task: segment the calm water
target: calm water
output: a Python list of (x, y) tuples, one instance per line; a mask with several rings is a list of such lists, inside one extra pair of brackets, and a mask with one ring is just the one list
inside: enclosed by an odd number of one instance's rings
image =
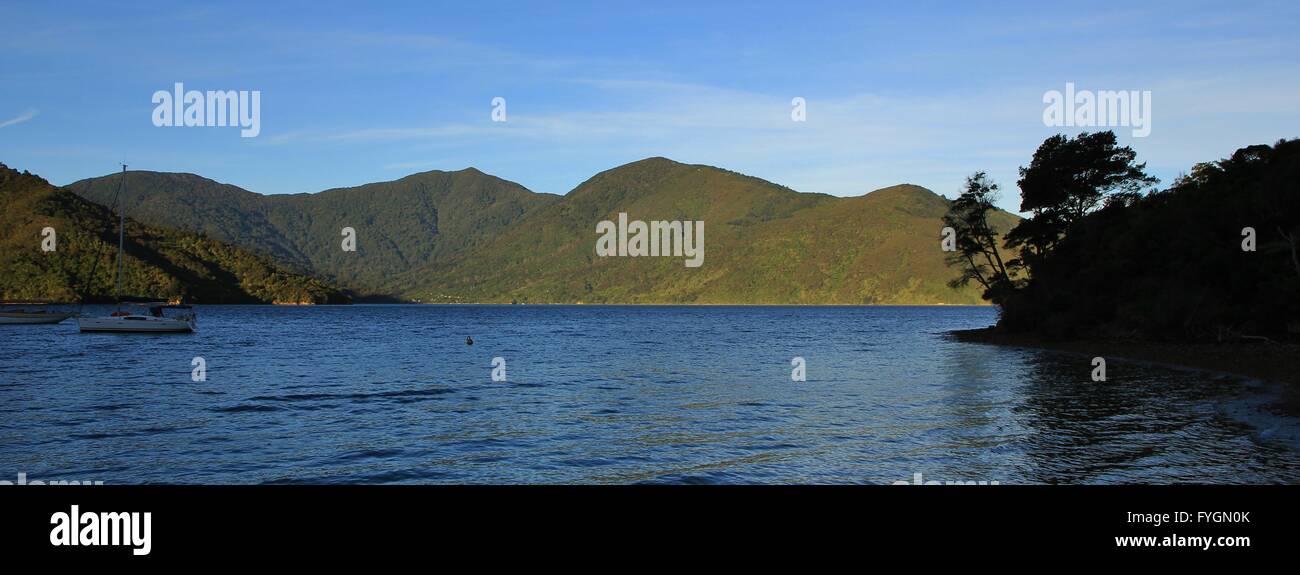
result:
[[(72, 321), (56, 326), (0, 326), (0, 479), (68, 479), (128, 483), (394, 482), (453, 483), (809, 482), (892, 483), (922, 473), (925, 480), (979, 480), (1012, 483), (1295, 483), (1300, 477), (1295, 420), (1253, 417), (1260, 392), (1249, 383), (1200, 373), (1110, 363), (1107, 383), (1091, 383), (1089, 358), (953, 342), (942, 332), (991, 324), (996, 312), (988, 308), (456, 306), (246, 307), (201, 307), (199, 333), (192, 335), (81, 335)], [(807, 382), (791, 382), (791, 358), (806, 358)], [(191, 382), (191, 359), (206, 359), (207, 381)], [(508, 381), (492, 381), (492, 359), (505, 358)]]

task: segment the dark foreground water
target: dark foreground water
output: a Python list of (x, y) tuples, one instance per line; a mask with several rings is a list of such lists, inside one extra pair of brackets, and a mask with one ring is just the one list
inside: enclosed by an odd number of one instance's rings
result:
[[(1296, 420), (1256, 415), (1265, 393), (1257, 384), (1204, 374), (1110, 362), (1107, 383), (1092, 383), (1090, 358), (953, 342), (943, 335), (947, 330), (986, 326), (996, 319), (990, 308), (451, 306), (251, 307), (200, 307), (200, 332), (193, 335), (81, 335), (72, 321), (56, 326), (0, 326), (0, 479), (75, 480), (121, 483), (401, 482), (454, 483), (811, 482), (890, 483), (922, 476), (924, 480), (1017, 483), (1296, 483), (1300, 478)], [(791, 381), (792, 357), (806, 360), (807, 382)], [(207, 380), (191, 381), (192, 359), (206, 360)], [(492, 380), (493, 357), (504, 358), (507, 381)]]

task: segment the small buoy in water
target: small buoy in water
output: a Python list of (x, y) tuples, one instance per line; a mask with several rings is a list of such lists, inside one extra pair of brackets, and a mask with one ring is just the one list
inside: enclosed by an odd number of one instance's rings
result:
[(472, 337), (467, 337), (466, 342), (467, 345), (473, 345), (474, 343)]

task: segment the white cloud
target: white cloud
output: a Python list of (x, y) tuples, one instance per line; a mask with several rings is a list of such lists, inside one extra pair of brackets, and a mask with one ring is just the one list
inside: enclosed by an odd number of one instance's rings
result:
[(22, 123), (30, 120), (37, 116), (39, 110), (33, 109), (29, 109), (18, 116), (8, 120), (0, 121), (0, 128), (6, 127)]

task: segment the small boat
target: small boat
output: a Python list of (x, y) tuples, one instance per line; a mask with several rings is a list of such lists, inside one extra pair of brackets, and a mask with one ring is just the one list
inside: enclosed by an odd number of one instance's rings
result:
[[(195, 330), (196, 317), (192, 310), (191, 306), (155, 301), (148, 298), (125, 298), (121, 296), (121, 285), (125, 219), (123, 206), (119, 202), (119, 248), (117, 256), (115, 283), (115, 296), (118, 308), (108, 316), (100, 317), (78, 317), (79, 330), (84, 333), (97, 332), (124, 333), (189, 333)], [(122, 197), (126, 176), (126, 166), (123, 165), (122, 179), (117, 197)], [(185, 310), (177, 317), (170, 317), (165, 314), (165, 310)]]
[[(187, 333), (195, 331), (195, 317), (191, 306), (170, 304), (165, 302), (129, 303), (124, 310), (120, 302), (118, 310), (106, 317), (78, 317), (79, 328), (81, 332), (149, 333)], [(184, 310), (177, 316), (166, 316), (166, 310)]]
[[(39, 302), (5, 302), (0, 304), (0, 325), (31, 324), (56, 324), (68, 318), (76, 316), (75, 312), (54, 311), (46, 309), (40, 309), (54, 304)], [(27, 309), (35, 307), (39, 309)]]

